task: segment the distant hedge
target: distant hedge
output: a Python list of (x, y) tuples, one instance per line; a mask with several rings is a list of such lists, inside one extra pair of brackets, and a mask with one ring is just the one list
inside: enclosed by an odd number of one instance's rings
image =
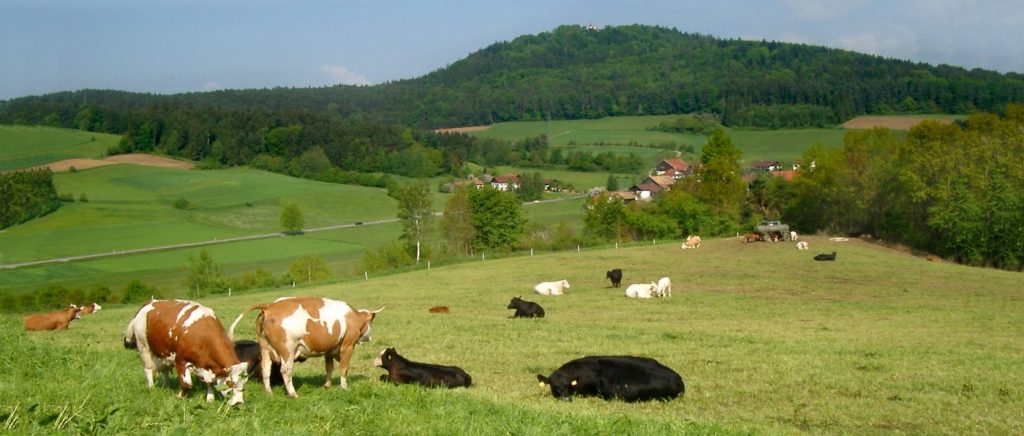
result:
[(32, 170), (0, 173), (0, 229), (5, 228), (51, 213), (60, 207), (61, 203), (58, 197), (53, 181), (53, 173), (48, 169)]

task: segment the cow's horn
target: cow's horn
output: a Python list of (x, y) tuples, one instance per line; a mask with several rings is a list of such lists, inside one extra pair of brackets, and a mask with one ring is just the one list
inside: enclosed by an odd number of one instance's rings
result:
[(382, 306), (381, 308), (375, 311), (373, 311), (371, 312), (375, 314), (379, 313), (384, 310), (386, 306)]

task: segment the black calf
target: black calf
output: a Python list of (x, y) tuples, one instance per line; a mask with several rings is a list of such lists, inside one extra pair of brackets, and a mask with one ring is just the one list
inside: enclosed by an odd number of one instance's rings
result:
[(381, 376), (380, 380), (384, 382), (392, 382), (396, 384), (418, 384), (429, 387), (445, 387), (449, 388), (464, 387), (469, 387), (472, 382), (471, 376), (460, 368), (453, 366), (447, 366), (415, 362), (409, 360), (399, 355), (394, 348), (386, 348), (375, 361), (374, 365), (385, 369), (389, 372)]
[[(247, 362), (247, 372), (249, 379), (256, 380), (261, 380), (260, 367), (261, 358), (260, 355), (260, 348), (257, 342), (250, 340), (239, 340), (235, 342), (235, 352), (240, 362)], [(283, 385), (283, 379), (281, 374), (279, 362), (273, 362), (271, 368), (271, 385)], [(300, 362), (305, 361), (306, 357), (298, 356), (295, 361)]]
[(617, 268), (606, 272), (606, 278), (610, 279), (613, 287), (619, 287), (621, 283), (622, 277), (622, 270)]
[(599, 396), (606, 400), (619, 398), (627, 402), (644, 401), (654, 399), (670, 400), (685, 392), (685, 385), (679, 374), (653, 359), (629, 356), (590, 356), (573, 360), (563, 365), (548, 377), (537, 375), (538, 380), (543, 384), (549, 385), (553, 396), (558, 399), (569, 400), (574, 396)]
[(819, 254), (814, 257), (814, 260), (819, 261), (834, 261), (836, 257), (836, 252), (832, 252), (831, 254), (824, 254), (826, 253)]
[(513, 316), (513, 318), (517, 318), (521, 317), (526, 318), (543, 318), (545, 315), (545, 311), (539, 304), (523, 300), (519, 297), (513, 297), (506, 309), (515, 309), (516, 311)]

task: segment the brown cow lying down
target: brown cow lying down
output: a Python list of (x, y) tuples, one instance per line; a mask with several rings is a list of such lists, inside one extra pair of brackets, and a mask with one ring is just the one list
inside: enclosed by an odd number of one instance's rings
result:
[(72, 303), (69, 307), (63, 310), (40, 314), (29, 315), (24, 318), (24, 326), (27, 331), (58, 330), (67, 330), (71, 321), (80, 318), (80, 309)]
[(377, 313), (381, 311), (356, 310), (343, 301), (314, 297), (290, 297), (278, 299), (273, 303), (253, 306), (244, 310), (231, 325), (228, 335), (233, 337), (234, 329), (244, 316), (251, 311), (259, 310), (256, 329), (261, 351), (261, 371), (265, 392), (271, 392), (271, 362), (280, 362), (286, 392), (289, 397), (298, 397), (292, 382), (293, 363), (300, 357), (324, 356), (326, 369), (325, 387), (331, 387), (335, 360), (339, 361), (340, 387), (347, 390), (347, 378), (350, 361), (357, 343), (370, 340), (371, 324)]
[(244, 403), (243, 390), (246, 380), (246, 364), (239, 361), (233, 345), (212, 310), (195, 302), (179, 300), (153, 300), (141, 307), (125, 330), (124, 347), (131, 349), (138, 348), (143, 362), (147, 385), (151, 390), (153, 386), (153, 373), (173, 364), (177, 371), (181, 390), (177, 396), (183, 399), (192, 385), (192, 372), (196, 373), (207, 385), (207, 401), (213, 401), (215, 383), (223, 396), (229, 398), (228, 406)]

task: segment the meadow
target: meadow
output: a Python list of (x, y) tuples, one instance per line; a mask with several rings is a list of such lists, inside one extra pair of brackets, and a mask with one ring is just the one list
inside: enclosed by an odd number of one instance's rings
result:
[(101, 158), (109, 147), (117, 145), (121, 138), (121, 135), (115, 135), (49, 127), (13, 125), (0, 125), (0, 171), (5, 171), (39, 165), (70, 158)]
[[(542, 134), (546, 134), (552, 147), (587, 146), (588, 151), (636, 152), (645, 157), (664, 151), (649, 147), (670, 144), (682, 148), (692, 146), (695, 153), (683, 157), (689, 161), (699, 158), (700, 152), (707, 139), (706, 135), (673, 133), (649, 130), (663, 122), (672, 123), (678, 115), (660, 116), (646, 116), (612, 117), (594, 120), (580, 120), (513, 122), (495, 124), (484, 130), (469, 132), (469, 135), (502, 139), (513, 141)], [(810, 146), (819, 143), (827, 147), (841, 147), (846, 131), (841, 129), (785, 129), (775, 130), (726, 128), (725, 130), (739, 149), (743, 151), (742, 161), (748, 164), (757, 160), (777, 160), (790, 163), (803, 155)], [(661, 159), (655, 156), (654, 163)], [(632, 145), (628, 150), (621, 148)], [(650, 150), (644, 154), (643, 148)]]
[[(373, 341), (358, 345), (349, 376), (350, 390), (323, 389), (323, 365), (316, 359), (297, 366), (298, 399), (287, 399), (279, 386), (268, 396), (256, 381), (247, 383), (244, 408), (228, 410), (223, 400), (206, 404), (199, 389), (179, 401), (174, 384), (160, 384), (147, 391), (137, 351), (122, 349), (122, 331), (138, 306), (111, 306), (72, 323), (70, 331), (25, 333), (17, 316), (0, 315), (0, 343), (17, 353), (0, 353), (0, 423), (11, 433), (78, 432), (180, 434), (273, 433), (420, 434), (665, 434), (701, 433), (1018, 434), (1024, 431), (1024, 370), (1024, 304), (1021, 274), (931, 262), (862, 241), (838, 242), (811, 236), (811, 252), (793, 250), (791, 243), (742, 243), (733, 238), (707, 240), (696, 250), (680, 250), (676, 243), (476, 261), (349, 282), (202, 299), (227, 325), (247, 306), (290, 295), (319, 295), (348, 301), (358, 308), (385, 308), (373, 325)], [(555, 400), (535, 379), (576, 357), (603, 354), (641, 355), (655, 358), (683, 375), (686, 393), (674, 401), (631, 404), (590, 398), (564, 402)], [(394, 347), (408, 359), (460, 366), (473, 376), (473, 388), (440, 391), (382, 384), (371, 362), (384, 347)], [(625, 285), (670, 276), (675, 284), (671, 299), (629, 300), (603, 278), (605, 269), (623, 268)], [(545, 319), (509, 319), (508, 300), (517, 294), (545, 306)], [(536, 281), (567, 278), (573, 286), (561, 298), (529, 295)], [(238, 339), (254, 338), (252, 314), (235, 332)], [(837, 262), (812, 262), (813, 253), (838, 251)], [(427, 307), (449, 305), (450, 315), (433, 315)]]

